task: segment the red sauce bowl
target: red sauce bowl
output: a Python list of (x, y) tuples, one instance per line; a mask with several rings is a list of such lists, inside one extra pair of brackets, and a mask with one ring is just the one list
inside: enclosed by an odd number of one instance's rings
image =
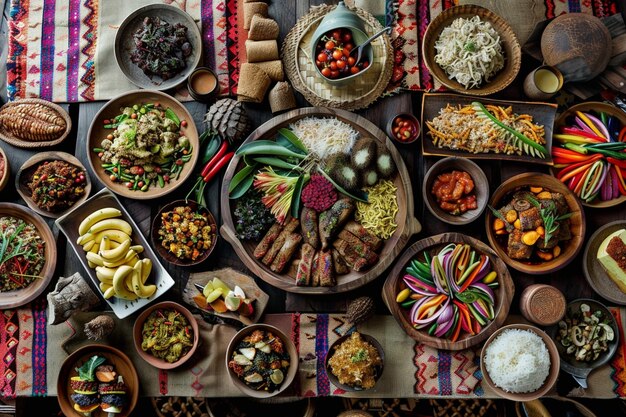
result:
[(419, 138), (421, 131), (420, 123), (416, 117), (409, 113), (400, 113), (392, 118), (387, 125), (387, 134), (398, 143), (403, 144), (409, 144), (414, 142)]

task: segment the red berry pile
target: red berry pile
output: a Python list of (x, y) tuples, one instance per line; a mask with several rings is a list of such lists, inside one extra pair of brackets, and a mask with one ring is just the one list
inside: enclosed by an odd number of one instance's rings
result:
[(330, 208), (337, 200), (338, 196), (332, 184), (325, 178), (321, 175), (312, 175), (309, 181), (302, 191), (301, 198), (305, 207), (311, 208), (318, 212), (324, 211)]
[(332, 79), (338, 79), (347, 77), (357, 73), (364, 69), (369, 65), (368, 61), (362, 58), (358, 65), (356, 62), (356, 56), (351, 56), (350, 52), (355, 46), (352, 37), (352, 32), (348, 29), (344, 28), (340, 28), (328, 32), (322, 37), (316, 46), (316, 64), (322, 75), (327, 78)]

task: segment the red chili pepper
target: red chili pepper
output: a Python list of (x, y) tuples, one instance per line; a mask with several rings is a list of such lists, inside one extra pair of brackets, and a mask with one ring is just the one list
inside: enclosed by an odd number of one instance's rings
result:
[(621, 195), (626, 195), (626, 184), (623, 173), (622, 173), (621, 169), (617, 168), (614, 168), (617, 174), (618, 178), (618, 187)]
[(612, 164), (624, 169), (626, 169), (626, 160), (621, 160), (611, 157), (607, 157), (607, 161)]
[(556, 176), (560, 181), (565, 182), (570, 178), (579, 173), (590, 167), (595, 161), (602, 159), (603, 156), (600, 154), (596, 154), (588, 160), (571, 165), (565, 168), (558, 172)]
[(460, 293), (466, 290), (469, 286), (472, 283), (482, 267), (488, 260), (487, 256), (483, 255), (481, 255), (481, 262), (466, 280), (460, 288), (458, 292)]
[(454, 342), (457, 340), (460, 334), (461, 326), (461, 320), (460, 318), (458, 323), (451, 338), (451, 341)]
[(203, 178), (204, 182), (208, 182), (227, 164), (234, 155), (235, 154), (234, 152), (230, 152), (222, 157), (210, 170)]
[(585, 173), (586, 172), (581, 172), (570, 178), (568, 185), (568, 188), (573, 192), (583, 177)]
[(220, 160), (225, 154), (227, 150), (228, 146), (228, 141), (223, 141), (218, 151), (207, 163), (202, 170), (200, 175), (201, 177), (205, 177), (209, 172), (210, 171), (212, 166)]
[(624, 126), (621, 130), (618, 136), (618, 141), (622, 142), (626, 142), (626, 126)]

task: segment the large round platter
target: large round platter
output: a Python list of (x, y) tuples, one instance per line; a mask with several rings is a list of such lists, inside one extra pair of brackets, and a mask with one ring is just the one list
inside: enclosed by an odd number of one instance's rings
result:
[[(383, 35), (372, 42), (374, 58), (370, 69), (347, 85), (332, 85), (325, 81), (315, 66), (315, 61), (310, 55), (311, 45), (315, 31), (324, 17), (337, 6), (320, 5), (308, 14), (300, 18), (285, 38), (282, 48), (281, 56), (287, 76), (296, 90), (302, 94), (308, 102), (315, 106), (324, 106), (349, 110), (353, 110), (367, 107), (381, 96), (391, 79), (393, 68), (393, 49), (388, 35)], [(363, 21), (368, 37), (384, 28), (368, 11), (356, 8), (355, 12)]]
[[(567, 119), (573, 117), (576, 111), (585, 112), (594, 110), (603, 112), (615, 117), (621, 122), (623, 126), (626, 126), (626, 113), (609, 104), (601, 102), (584, 102), (571, 107), (562, 113), (560, 115), (556, 120), (554, 126), (554, 133), (558, 133), (560, 128), (566, 123)], [(599, 198), (597, 198), (590, 202), (581, 201), (582, 205), (585, 206), (595, 208), (606, 208), (618, 205), (626, 201), (626, 195), (621, 195), (617, 198), (604, 201)], [(550, 170), (553, 175), (555, 175), (555, 171), (552, 167)]]
[[(184, 82), (200, 62), (202, 47), (202, 39), (200, 31), (194, 19), (184, 11), (177, 7), (166, 4), (151, 4), (140, 8), (131, 13), (122, 23), (116, 33), (114, 50), (117, 63), (120, 69), (129, 81), (141, 88), (161, 90), (165, 90), (175, 87)], [(133, 35), (141, 26), (143, 21), (146, 17), (158, 17), (166, 21), (173, 26), (179, 22), (188, 28), (187, 37), (192, 47), (192, 54), (185, 59), (186, 67), (172, 78), (165, 80), (158, 76), (148, 77), (130, 58), (132, 51), (135, 47)]]
[[(102, 183), (113, 192), (124, 197), (141, 200), (157, 198), (168, 194), (183, 184), (192, 173), (198, 158), (199, 146), (198, 132), (191, 115), (181, 103), (167, 94), (158, 91), (144, 90), (135, 90), (120, 95), (107, 102), (95, 116), (90, 126), (86, 143), (86, 150), (90, 167)], [(188, 125), (183, 131), (188, 138), (192, 147), (191, 159), (185, 164), (178, 179), (172, 178), (162, 189), (157, 185), (153, 185), (146, 192), (129, 190), (122, 182), (112, 182), (104, 169), (99, 158), (93, 149), (101, 146), (102, 140), (106, 138), (107, 134), (112, 133), (112, 129), (104, 129), (103, 120), (112, 119), (120, 113), (120, 108), (137, 104), (159, 102), (163, 108), (171, 108), (181, 121), (186, 120)]]
[(626, 220), (619, 220), (604, 225), (595, 231), (589, 239), (585, 248), (583, 256), (583, 271), (586, 279), (595, 292), (607, 300), (620, 305), (626, 305), (626, 293), (623, 292), (608, 275), (598, 260), (597, 255), (598, 250), (604, 239), (613, 233), (626, 228)]
[[(409, 247), (396, 263), (384, 284), (382, 292), (383, 300), (396, 320), (407, 334), (413, 339), (432, 347), (449, 350), (462, 350), (477, 344), (485, 340), (503, 324), (508, 314), (515, 288), (510, 274), (507, 267), (494, 251), (482, 242), (469, 236), (458, 233), (445, 233), (420, 240)], [(396, 296), (400, 290), (400, 286), (407, 266), (418, 254), (426, 250), (439, 250), (450, 243), (467, 243), (476, 251), (489, 257), (492, 269), (497, 272), (497, 276), (500, 284), (498, 288), (494, 291), (496, 302), (494, 319), (476, 335), (466, 334), (454, 342), (447, 339), (430, 336), (426, 330), (418, 330), (413, 327), (408, 316), (409, 310), (402, 308), (396, 301)]]
[[(63, 152), (49, 151), (36, 154), (25, 162), (19, 170), (15, 180), (15, 186), (17, 191), (31, 209), (44, 217), (57, 218), (63, 215), (78, 206), (88, 198), (91, 191), (91, 181), (87, 171), (83, 165), (77, 158), (70, 154)], [(39, 207), (32, 198), (32, 193), (29, 184), (35, 172), (40, 165), (47, 161), (62, 161), (81, 169), (85, 173), (84, 191), (83, 195), (70, 207), (65, 210), (58, 212), (49, 212)]]
[(385, 144), (391, 153), (398, 170), (393, 183), (398, 189), (397, 195), (399, 211), (396, 216), (398, 227), (390, 239), (386, 240), (381, 252), (379, 261), (370, 269), (364, 272), (351, 272), (337, 277), (337, 285), (330, 287), (312, 287), (296, 286), (294, 278), (284, 274), (277, 274), (255, 259), (252, 254), (258, 242), (241, 241), (236, 238), (233, 220), (234, 202), (228, 198), (228, 187), (231, 179), (241, 166), (241, 157), (235, 156), (231, 161), (225, 174), (221, 192), (221, 204), (224, 224), (221, 228), (221, 234), (234, 248), (238, 256), (251, 271), (269, 284), (289, 292), (309, 294), (321, 294), (345, 292), (359, 287), (375, 279), (389, 266), (404, 247), (411, 236), (421, 230), (421, 225), (413, 216), (414, 210), (413, 193), (409, 174), (400, 155), (387, 135), (367, 119), (347, 111), (325, 108), (314, 107), (294, 110), (269, 120), (250, 134), (244, 143), (248, 143), (254, 140), (272, 138), (279, 128), (288, 127), (290, 123), (306, 117), (333, 117), (348, 124), (359, 133), (361, 137), (371, 137)]
[(45, 263), (40, 274), (41, 278), (34, 281), (27, 287), (19, 290), (3, 292), (0, 292), (0, 309), (5, 309), (18, 307), (31, 301), (40, 295), (46, 288), (50, 282), (55, 271), (57, 256), (56, 240), (49, 227), (43, 219), (37, 214), (23, 206), (11, 203), (0, 203), (0, 217), (9, 216), (19, 218), (35, 226), (39, 235), (45, 244)]
[[(59, 405), (65, 416), (72, 417), (83, 417), (84, 415), (73, 408), (73, 402), (70, 397), (73, 391), (70, 385), (70, 377), (78, 375), (75, 369), (81, 366), (93, 356), (97, 355), (106, 359), (106, 363), (113, 365), (118, 375), (121, 375), (128, 389), (127, 394), (127, 403), (119, 414), (114, 414), (118, 417), (125, 417), (130, 416), (137, 403), (139, 392), (139, 378), (135, 366), (125, 353), (119, 350), (110, 346), (101, 344), (91, 344), (80, 348), (67, 357), (61, 366), (57, 379), (57, 393)], [(108, 414), (99, 407), (91, 413), (93, 417), (106, 417)]]

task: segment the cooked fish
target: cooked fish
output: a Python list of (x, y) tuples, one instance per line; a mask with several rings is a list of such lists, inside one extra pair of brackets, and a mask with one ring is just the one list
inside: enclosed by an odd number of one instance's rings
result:
[(351, 268), (346, 262), (339, 252), (338, 252), (336, 248), (332, 248), (331, 252), (332, 254), (335, 272), (337, 275), (341, 275), (349, 273)]
[(313, 259), (315, 255), (315, 249), (308, 243), (304, 242), (301, 248), (300, 264), (299, 263), (296, 275), (296, 286), (306, 286), (310, 285), (311, 281), (311, 272)]
[(355, 221), (350, 221), (344, 226), (344, 230), (348, 231), (354, 235), (360, 240), (364, 243), (369, 246), (371, 250), (377, 251), (382, 247), (383, 240), (379, 238), (375, 235), (371, 233), (366, 229), (359, 223)]
[(255, 249), (253, 255), (255, 258), (259, 259), (263, 258), (272, 245), (279, 235), (282, 229), (282, 227), (279, 223), (275, 223), (267, 232)]
[(319, 256), (317, 269), (317, 273), (319, 276), (320, 285), (325, 287), (334, 286), (336, 283), (334, 272), (333, 262), (332, 255), (330, 250), (326, 251), (321, 251)]
[(322, 249), (326, 249), (333, 239), (355, 210), (355, 204), (350, 198), (342, 198), (335, 202), (331, 208), (321, 213), (319, 217), (319, 234), (322, 245)]
[(286, 240), (289, 235), (297, 228), (299, 224), (299, 219), (291, 218), (287, 223), (278, 236), (272, 244), (270, 248), (267, 252), (263, 257), (262, 262), (266, 265), (270, 265), (282, 247)]
[(318, 228), (318, 215), (316, 211), (312, 208), (304, 207), (301, 213), (300, 218), (301, 230), (304, 241), (311, 245), (314, 249), (318, 249), (320, 245), (319, 233)]
[(273, 272), (281, 273), (295, 252), (299, 245), (302, 240), (302, 236), (298, 233), (292, 233), (287, 236), (283, 245), (276, 256), (271, 265), (270, 268)]

